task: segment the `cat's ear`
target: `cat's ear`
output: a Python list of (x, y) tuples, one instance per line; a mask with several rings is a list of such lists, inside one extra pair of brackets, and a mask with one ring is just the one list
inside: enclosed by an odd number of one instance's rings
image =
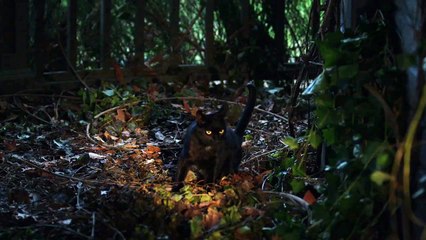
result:
[(201, 109), (198, 109), (196, 113), (196, 118), (195, 118), (197, 123), (200, 125), (203, 125), (205, 122), (205, 115), (202, 111)]
[(217, 113), (219, 116), (224, 117), (226, 116), (228, 109), (228, 104), (225, 102), (224, 102), (221, 107)]

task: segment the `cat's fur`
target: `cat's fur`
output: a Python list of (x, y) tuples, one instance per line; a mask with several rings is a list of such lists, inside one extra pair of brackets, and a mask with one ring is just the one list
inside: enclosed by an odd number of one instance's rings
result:
[(254, 85), (250, 83), (247, 86), (249, 90), (248, 100), (245, 108), (235, 129), (234, 130), (227, 126), (225, 118), (228, 108), (226, 104), (222, 105), (219, 111), (213, 113), (205, 114), (200, 110), (196, 113), (196, 119), (188, 128), (185, 136), (183, 148), (178, 163), (178, 167), (175, 180), (181, 184), (184, 180), (189, 170), (193, 169), (208, 183), (215, 182), (224, 176), (237, 171), (242, 158), (242, 150), (241, 146), (243, 139), (244, 132), (249, 122), (255, 105), (256, 97), (256, 90)]

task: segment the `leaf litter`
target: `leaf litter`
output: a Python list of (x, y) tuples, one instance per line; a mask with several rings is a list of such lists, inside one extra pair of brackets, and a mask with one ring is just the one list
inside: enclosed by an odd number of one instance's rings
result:
[[(173, 177), (185, 130), (192, 120), (191, 114), (199, 105), (212, 104), (210, 99), (175, 99), (160, 101), (143, 101), (114, 108), (97, 115), (87, 126), (72, 120), (75, 116), (55, 116), (54, 110), (45, 107), (46, 101), (26, 103), (28, 113), (38, 114), (42, 108), (44, 116), (54, 116), (55, 122), (48, 118), (42, 121), (23, 113), (16, 104), (10, 104), (8, 114), (1, 119), (0, 178), (0, 238), (18, 238), (127, 239), (193, 239), (202, 238), (213, 239), (228, 238), (243, 239), (280, 238), (274, 229), (278, 228), (277, 211), (291, 218), (306, 219), (308, 210), (302, 198), (296, 199), (283, 194), (272, 194), (276, 189), (277, 181), (285, 182), (285, 178), (276, 180), (274, 166), (279, 162), (273, 154), (290, 148), (281, 142), (287, 135), (288, 129), (284, 118), (257, 108), (249, 125), (243, 146), (245, 153), (240, 172), (224, 178), (217, 184), (201, 184), (194, 179), (177, 192), (172, 192)], [(237, 120), (241, 106), (235, 103), (228, 119), (232, 124)], [(314, 202), (315, 198), (309, 195), (309, 201)], [(306, 129), (303, 122), (299, 129)]]

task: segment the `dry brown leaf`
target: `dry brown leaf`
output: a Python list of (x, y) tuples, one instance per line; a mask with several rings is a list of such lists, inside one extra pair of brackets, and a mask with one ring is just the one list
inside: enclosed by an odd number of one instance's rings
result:
[(214, 200), (209, 202), (201, 202), (199, 205), (200, 208), (211, 207), (220, 207), (221, 205), (221, 201), (219, 198), (218, 200)]
[(256, 218), (260, 216), (263, 216), (264, 212), (264, 211), (258, 209), (253, 207), (247, 207), (245, 208), (244, 209), (244, 215), (246, 216), (250, 216), (254, 218)]
[(220, 223), (220, 221), (223, 216), (224, 215), (220, 212), (214, 207), (209, 207), (207, 210), (207, 214), (203, 216), (203, 224), (206, 229), (210, 229), (214, 226)]
[(130, 113), (128, 113), (126, 109), (117, 109), (116, 113), (118, 114), (115, 116), (117, 120), (123, 122), (127, 122), (131, 117)]
[(271, 239), (274, 240), (282, 240), (282, 238), (281, 237), (277, 235), (273, 235)]
[(126, 83), (123, 72), (122, 71), (119, 64), (115, 62), (111, 65), (113, 65), (113, 67), (115, 75), (116, 81), (121, 85), (126, 85)]
[(158, 95), (159, 95), (159, 89), (158, 84), (154, 83), (150, 83), (147, 90), (147, 94), (149, 98), (150, 99), (154, 101), (156, 100)]
[(147, 158), (153, 158), (155, 159), (159, 157), (161, 150), (158, 146), (148, 145), (144, 150), (144, 152)]
[(202, 209), (201, 209), (197, 207), (192, 206), (194, 205), (190, 205), (191, 207), (187, 209), (187, 210), (184, 215), (188, 218), (192, 218), (198, 216), (203, 215)]
[(264, 177), (272, 172), (272, 170), (267, 170), (256, 176), (255, 175), (255, 180), (257, 184), (261, 184), (263, 181)]
[(185, 98), (183, 101), (183, 105), (185, 110), (187, 113), (191, 113), (192, 116), (195, 116), (195, 114), (192, 114), (191, 107), (189, 105), (187, 100)]
[(254, 184), (250, 181), (246, 180), (245, 179), (241, 185), (241, 188), (245, 191), (247, 192), (254, 188)]
[(3, 143), (4, 147), (5, 145), (6, 150), (12, 152), (16, 150), (17, 148), (17, 144), (15, 140), (9, 141), (4, 140)]

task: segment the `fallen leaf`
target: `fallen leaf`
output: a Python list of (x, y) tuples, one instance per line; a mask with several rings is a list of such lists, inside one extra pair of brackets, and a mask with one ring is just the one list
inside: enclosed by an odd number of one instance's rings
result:
[(264, 212), (264, 211), (258, 209), (253, 207), (248, 207), (244, 208), (244, 215), (254, 217), (252, 218), (256, 218), (260, 216), (263, 216)]
[(308, 189), (304, 195), (303, 199), (311, 205), (315, 203), (317, 200), (313, 193), (309, 190)]
[(150, 84), (149, 85), (147, 91), (146, 91), (149, 98), (149, 99), (154, 101), (156, 100), (158, 95), (159, 95), (159, 88), (157, 84), (156, 83), (152, 83)]
[(118, 63), (115, 62), (111, 65), (113, 65), (113, 67), (115, 75), (116, 81), (121, 85), (125, 85), (126, 83), (123, 72), (122, 71)]
[(117, 109), (117, 113), (116, 118), (117, 120), (123, 122), (127, 122), (131, 117), (130, 113), (128, 113), (126, 109)]
[(12, 152), (16, 150), (17, 148), (17, 144), (15, 140), (9, 141), (4, 140), (3, 143), (4, 147), (5, 145), (6, 150)]
[(161, 141), (162, 141), (166, 138), (165, 137), (160, 131), (156, 131), (158, 132), (155, 132), (155, 138)]
[(196, 116), (192, 114), (191, 107), (189, 105), (187, 100), (185, 98), (183, 101), (183, 105), (185, 110), (187, 113), (191, 113), (191, 115)]
[(210, 229), (214, 226), (218, 224), (223, 216), (224, 215), (220, 212), (214, 207), (209, 207), (207, 210), (207, 214), (203, 216), (203, 220), (202, 222), (206, 229)]
[(88, 156), (92, 159), (104, 159), (107, 157), (96, 153), (90, 152), (89, 151)]
[(143, 152), (145, 153), (147, 158), (158, 158), (161, 152), (161, 149), (157, 146), (152, 145), (148, 145), (144, 150)]
[(254, 186), (252, 182), (250, 181), (244, 180), (242, 184), (241, 185), (242, 189), (247, 192), (254, 188)]
[(118, 140), (118, 137), (116, 137), (112, 135), (107, 131), (106, 130), (103, 134), (105, 138), (105, 139), (109, 140), (113, 140), (114, 141)]
[(30, 203), (30, 197), (28, 192), (24, 189), (10, 189), (8, 195), (8, 202), (11, 203), (26, 204)]

